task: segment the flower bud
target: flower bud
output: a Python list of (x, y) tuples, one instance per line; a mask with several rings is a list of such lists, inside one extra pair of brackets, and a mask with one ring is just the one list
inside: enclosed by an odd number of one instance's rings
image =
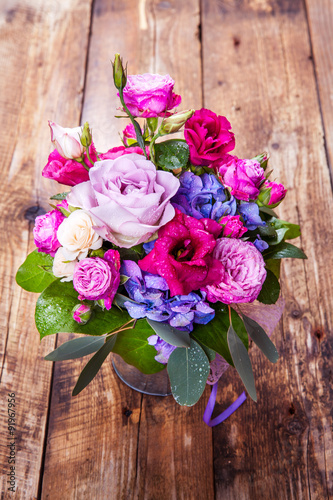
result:
[(64, 128), (54, 122), (48, 121), (51, 131), (51, 140), (54, 145), (59, 153), (63, 158), (70, 159), (75, 159), (80, 158), (84, 151), (83, 145), (81, 143), (80, 138), (82, 131), (82, 127), (70, 128)]
[(88, 147), (91, 145), (92, 141), (92, 137), (88, 122), (85, 122), (82, 132), (81, 139), (81, 143), (84, 147)]
[(182, 111), (174, 114), (164, 119), (161, 125), (160, 130), (160, 135), (165, 135), (171, 133), (178, 132), (180, 129), (186, 122), (190, 118), (191, 118), (195, 111), (194, 109), (189, 109), (191, 110)]
[(88, 306), (84, 304), (77, 304), (73, 309), (73, 319), (78, 323), (82, 325), (86, 324), (89, 320), (91, 316), (92, 312), (89, 306)]
[(149, 130), (152, 134), (154, 134), (157, 128), (158, 124), (158, 118), (156, 117), (150, 117), (152, 118), (147, 118), (147, 123)]
[(279, 205), (286, 195), (287, 191), (283, 185), (273, 182), (265, 181), (263, 188), (258, 198), (262, 205), (272, 208), (274, 208)]
[(123, 68), (122, 60), (120, 56), (121, 55), (117, 53), (115, 56), (114, 62), (112, 63), (113, 69), (113, 77), (115, 86), (118, 90), (122, 90), (126, 85), (127, 81), (126, 69)]
[(261, 154), (256, 156), (257, 157), (252, 158), (252, 160), (255, 160), (259, 162), (261, 167), (265, 170), (266, 170), (268, 163), (269, 157), (267, 153), (265, 152)]

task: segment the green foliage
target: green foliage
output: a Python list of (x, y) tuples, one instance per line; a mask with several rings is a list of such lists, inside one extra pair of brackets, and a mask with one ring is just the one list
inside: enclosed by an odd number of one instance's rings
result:
[(170, 170), (182, 168), (186, 166), (188, 161), (189, 155), (189, 148), (186, 142), (182, 140), (178, 139), (174, 139), (158, 143), (154, 145), (155, 151), (155, 156), (156, 166), (164, 168)]
[(16, 281), (19, 286), (30, 292), (40, 293), (52, 283), (56, 278), (51, 272), (53, 264), (53, 258), (48, 254), (40, 252), (36, 249), (28, 255), (25, 261), (18, 270), (16, 276)]
[(90, 320), (85, 325), (81, 325), (73, 319), (72, 313), (73, 307), (81, 302), (78, 299), (78, 294), (73, 287), (73, 282), (64, 282), (56, 281), (50, 284), (40, 296), (37, 302), (35, 314), (36, 325), (41, 337), (61, 332), (76, 333), (99, 336), (117, 329), (127, 322), (131, 319), (127, 312), (120, 310), (114, 306), (109, 310), (103, 310), (99, 307), (95, 307)]
[(169, 359), (167, 367), (172, 393), (177, 403), (181, 405), (192, 406), (198, 401), (204, 391), (207, 379), (210, 369), (209, 361), (205, 353), (198, 343), (191, 339), (191, 344), (189, 348), (185, 348), (179, 347), (172, 352)]
[(263, 252), (263, 257), (266, 259), (264, 260), (271, 259), (292, 258), (307, 259), (307, 257), (302, 250), (295, 246), (289, 243), (282, 242), (277, 245), (271, 248), (269, 248)]
[(190, 337), (188, 332), (182, 331), (175, 328), (171, 326), (167, 323), (163, 323), (147, 319), (148, 324), (152, 327), (156, 334), (168, 343), (174, 346), (181, 347), (190, 347)]
[(278, 300), (280, 292), (280, 285), (278, 280), (276, 276), (273, 272), (266, 268), (267, 274), (266, 278), (259, 295), (258, 298), (259, 301), (265, 304), (274, 304)]
[(80, 337), (68, 341), (59, 346), (58, 348), (48, 354), (44, 359), (51, 361), (60, 361), (72, 359), (76, 359), (87, 355), (97, 351), (102, 347), (105, 341), (105, 337)]
[(264, 354), (272, 363), (276, 363), (279, 359), (279, 355), (275, 346), (267, 335), (263, 328), (255, 321), (248, 317), (243, 314), (242, 317), (247, 331), (249, 335), (259, 348)]
[(69, 193), (70, 192), (62, 192), (64, 193), (60, 193), (55, 195), (49, 198), (52, 200), (57, 200), (61, 201), (65, 199), (66, 199), (66, 198)]

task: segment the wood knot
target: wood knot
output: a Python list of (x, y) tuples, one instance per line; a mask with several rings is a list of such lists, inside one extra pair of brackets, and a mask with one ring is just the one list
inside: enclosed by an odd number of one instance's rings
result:
[(287, 427), (288, 432), (293, 435), (299, 435), (303, 433), (304, 429), (304, 425), (301, 421), (296, 418), (293, 418), (288, 422)]
[(318, 328), (316, 329), (315, 329), (313, 333), (314, 337), (316, 337), (319, 341), (323, 339), (324, 335), (324, 333), (322, 329)]
[(294, 405), (293, 404), (292, 402), (289, 409), (289, 413), (292, 415), (294, 415), (296, 410), (295, 409)]
[(279, 143), (272, 143), (271, 147), (275, 150), (279, 149), (280, 146)]
[(301, 311), (300, 311), (296, 309), (291, 312), (291, 316), (294, 318), (299, 318), (301, 315)]
[(239, 37), (235, 36), (233, 38), (233, 43), (235, 47), (238, 47), (240, 45), (241, 41)]
[(129, 409), (128, 408), (124, 408), (123, 411), (123, 415), (127, 417), (128, 419), (132, 414), (133, 412)]
[(24, 218), (30, 222), (35, 222), (36, 217), (42, 215), (43, 215), (46, 213), (45, 209), (39, 206), (40, 205), (34, 205), (36, 206), (32, 206), (27, 209), (24, 214)]

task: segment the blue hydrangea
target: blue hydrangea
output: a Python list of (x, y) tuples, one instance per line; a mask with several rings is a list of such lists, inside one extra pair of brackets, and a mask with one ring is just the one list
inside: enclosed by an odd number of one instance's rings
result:
[(145, 317), (154, 321), (170, 323), (169, 325), (183, 331), (192, 332), (194, 323), (206, 324), (214, 318), (215, 312), (205, 301), (205, 294), (199, 295), (193, 292), (187, 295), (178, 295), (170, 298), (168, 286), (164, 278), (141, 270), (134, 261), (124, 260), (121, 269), (121, 274), (130, 277), (124, 285), (131, 300), (126, 301), (124, 305), (131, 317), (137, 319)]
[(257, 204), (252, 202), (246, 202), (238, 205), (237, 212), (242, 216), (244, 223), (245, 227), (250, 230), (254, 230), (261, 226), (265, 226), (266, 224), (261, 218), (259, 214), (259, 208)]
[(228, 215), (235, 215), (237, 206), (236, 201), (233, 196), (228, 200), (225, 189), (222, 184), (218, 181), (214, 175), (205, 173), (199, 176), (187, 171), (180, 176), (180, 187), (177, 193), (171, 200), (173, 206), (177, 208), (184, 213), (197, 219), (208, 218), (218, 221), (222, 217)]

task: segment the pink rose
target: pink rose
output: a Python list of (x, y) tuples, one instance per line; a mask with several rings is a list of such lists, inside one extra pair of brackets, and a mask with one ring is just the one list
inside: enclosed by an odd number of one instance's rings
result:
[(123, 91), (123, 95), (125, 103), (132, 115), (136, 117), (143, 117), (147, 118), (151, 117), (164, 116), (166, 112), (178, 106), (181, 102), (181, 96), (173, 93), (174, 81), (169, 75), (162, 76), (162, 75), (146, 73), (142, 75), (131, 75), (127, 77), (127, 83)]
[(251, 242), (245, 242), (239, 239), (220, 238), (217, 242), (212, 256), (223, 265), (225, 272), (221, 280), (218, 284), (208, 285), (204, 289), (207, 293), (207, 299), (212, 302), (220, 301), (226, 304), (253, 302), (258, 296), (266, 277), (265, 263), (261, 254)]
[(92, 312), (90, 307), (84, 304), (79, 304), (74, 307), (73, 312), (73, 319), (78, 323), (82, 325), (86, 324), (89, 320), (91, 316)]
[(269, 203), (268, 201), (267, 206), (273, 208), (279, 205), (279, 203), (283, 200), (286, 195), (287, 191), (283, 185), (273, 182), (266, 181), (264, 184), (265, 189), (269, 188), (271, 189)]
[(97, 163), (89, 172), (90, 181), (74, 186), (67, 198), (69, 204), (83, 209), (90, 214), (96, 223), (94, 229), (100, 236), (118, 246), (128, 248), (146, 241), (159, 229), (173, 218), (175, 211), (170, 201), (179, 188), (179, 180), (170, 172), (156, 170), (155, 165), (141, 155), (133, 154), (127, 154), (113, 160), (103, 160)]
[(226, 187), (231, 188), (231, 193), (236, 199), (245, 201), (254, 200), (259, 196), (259, 189), (265, 178), (265, 173), (259, 162), (255, 160), (231, 159), (228, 163), (224, 163), (217, 168), (219, 177), (222, 184)]
[(210, 219), (204, 218), (198, 220), (184, 214), (176, 209), (176, 215), (173, 220), (161, 228), (153, 249), (145, 258), (138, 262), (140, 268), (145, 271), (162, 276), (166, 281), (170, 289), (170, 295), (186, 295), (201, 287), (216, 281), (223, 270), (221, 264), (211, 256), (216, 244), (216, 240), (222, 229), (218, 223)]
[[(74, 160), (68, 160), (62, 157), (56, 149), (49, 155), (47, 166), (46, 164), (41, 174), (45, 177), (56, 181), (59, 183), (71, 186), (87, 181), (89, 178), (88, 172), (82, 163), (80, 163)], [(88, 151), (93, 162), (97, 161), (96, 151), (94, 146), (92, 143)], [(88, 161), (85, 152), (84, 157), (86, 166), (90, 168), (93, 165)]]
[[(121, 156), (129, 154), (133, 154), (133, 153), (142, 155), (143, 157), (143, 152), (141, 148), (137, 146), (126, 147), (124, 146), (120, 146), (112, 148), (105, 153), (100, 154), (99, 157), (102, 160), (119, 158)], [(146, 151), (149, 156), (149, 147), (146, 147)]]
[(70, 128), (64, 128), (54, 122), (50, 121), (48, 123), (50, 127), (51, 131), (51, 140), (61, 156), (66, 159), (73, 159), (81, 157), (82, 153), (84, 152), (84, 148), (81, 142), (80, 138), (82, 134), (82, 127)]
[(227, 215), (229, 216), (222, 217), (219, 221), (223, 228), (222, 236), (225, 237), (237, 238), (241, 238), (244, 233), (248, 230), (243, 224), (241, 220), (239, 215), (235, 216)]
[[(137, 141), (135, 129), (133, 124), (131, 123), (127, 125), (123, 131), (123, 141), (126, 147), (127, 146), (128, 147), (133, 141)], [(130, 142), (128, 141), (129, 139), (130, 141)]]
[(218, 160), (235, 147), (235, 143), (234, 134), (230, 131), (231, 127), (229, 122), (225, 117), (217, 115), (213, 112), (203, 108), (196, 111), (190, 119), (186, 122), (185, 127), (184, 135), (190, 151), (190, 159), (193, 165), (209, 166), (213, 161)]
[(74, 288), (79, 294), (79, 300), (104, 300), (104, 307), (109, 310), (112, 306), (112, 302), (120, 283), (120, 256), (118, 251), (114, 250), (109, 250), (105, 253), (103, 258), (97, 257), (87, 258), (83, 259), (76, 264), (73, 277), (73, 284)]
[(33, 230), (34, 240), (39, 252), (49, 253), (53, 258), (56, 252), (56, 251), (61, 245), (57, 238), (57, 231), (60, 225), (65, 218), (61, 212), (57, 210), (53, 210), (43, 215), (36, 217), (35, 222), (35, 226)]

